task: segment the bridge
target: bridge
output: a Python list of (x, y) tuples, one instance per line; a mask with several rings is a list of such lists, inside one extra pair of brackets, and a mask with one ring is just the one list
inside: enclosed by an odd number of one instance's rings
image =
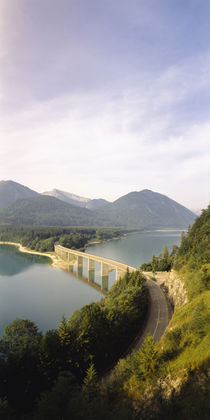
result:
[[(69, 266), (72, 266), (72, 272), (73, 270), (73, 266), (76, 265), (78, 274), (82, 277), (83, 259), (84, 258), (88, 260), (88, 282), (94, 283), (95, 261), (101, 263), (101, 289), (104, 291), (108, 291), (108, 273), (115, 270), (115, 282), (126, 273), (128, 268), (130, 272), (135, 272), (137, 268), (119, 262), (114, 260), (74, 250), (63, 247), (56, 243), (54, 246), (55, 253), (59, 255), (62, 259), (66, 261)], [(143, 330), (140, 331), (140, 336), (136, 337), (135, 345), (134, 342), (132, 348), (139, 349), (148, 334), (152, 335), (155, 342), (159, 340), (168, 324), (169, 320), (168, 304), (162, 291), (158, 284), (151, 279), (147, 272), (143, 272), (149, 292), (150, 302), (148, 316)]]
[(110, 272), (115, 270), (115, 281), (117, 281), (124, 276), (128, 268), (130, 272), (136, 271), (137, 268), (133, 267), (117, 261), (107, 258), (94, 255), (71, 249), (69, 249), (58, 244), (54, 244), (54, 249), (55, 253), (60, 256), (63, 260), (67, 262), (70, 267), (72, 267), (73, 272), (73, 266), (76, 266), (78, 275), (82, 276), (83, 268), (83, 259), (87, 259), (88, 269), (88, 281), (93, 282), (95, 273), (95, 262), (99, 262), (101, 264), (100, 268), (101, 280), (101, 289), (108, 290), (108, 277)]

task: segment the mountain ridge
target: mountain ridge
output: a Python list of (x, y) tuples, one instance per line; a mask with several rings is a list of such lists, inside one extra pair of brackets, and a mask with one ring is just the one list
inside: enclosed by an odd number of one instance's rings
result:
[(8, 206), (16, 201), (16, 200), (24, 198), (34, 197), (40, 195), (36, 191), (32, 190), (26, 186), (23, 185), (18, 183), (11, 180), (6, 181), (2, 180), (1, 182), (0, 180), (0, 209)]
[[(185, 207), (168, 197), (162, 194), (154, 192), (148, 189), (130, 192), (114, 201), (115, 202), (108, 202), (102, 199), (85, 199), (90, 208), (75, 204), (74, 200), (70, 202), (45, 194), (40, 194), (20, 184), (10, 181), (0, 181), (0, 225), (44, 226), (92, 226), (115, 227), (134, 227), (140, 229), (145, 229), (174, 228), (185, 229), (194, 222), (196, 215)], [(84, 204), (83, 197), (78, 196), (63, 192), (69, 195), (69, 200), (74, 196), (77, 202)], [(53, 190), (61, 192), (61, 190)], [(6, 207), (5, 204), (9, 203)]]
[(93, 209), (98, 208), (109, 202), (106, 200), (100, 198), (98, 199), (92, 199), (84, 197), (79, 196), (75, 194), (64, 191), (57, 189), (53, 189), (53, 190), (42, 193), (43, 195), (47, 195), (52, 196), (61, 200), (65, 202), (89, 209)]
[[(182, 205), (162, 194), (154, 192), (145, 188), (144, 190), (137, 192), (131, 192), (119, 198), (112, 203), (99, 210), (101, 216), (106, 213), (106, 217), (118, 219), (125, 225), (134, 223), (134, 225), (141, 226), (145, 225), (152, 228), (157, 228), (163, 225), (168, 228), (177, 227), (183, 228), (194, 222), (196, 215)], [(167, 218), (167, 220), (163, 223), (163, 218)]]

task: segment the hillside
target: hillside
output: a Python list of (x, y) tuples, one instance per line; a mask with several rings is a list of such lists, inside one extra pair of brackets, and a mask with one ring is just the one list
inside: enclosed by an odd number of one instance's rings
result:
[(96, 199), (92, 200), (59, 190), (54, 190), (44, 194), (39, 194), (19, 184), (9, 181), (1, 181), (0, 188), (0, 225), (21, 226), (94, 226), (117, 227), (122, 228), (127, 227), (141, 229), (168, 229), (172, 228), (185, 229), (193, 222), (196, 216), (191, 211), (164, 195), (148, 190), (144, 190), (137, 192), (132, 192), (121, 197), (112, 203), (102, 199)]
[(21, 199), (29, 198), (38, 196), (38, 193), (32, 190), (27, 187), (13, 181), (0, 181), (0, 208), (3, 208), (8, 206), (15, 202), (16, 200)]
[(106, 200), (102, 199), (90, 199), (92, 200), (88, 201), (85, 207), (92, 210), (101, 208), (102, 207), (110, 203)]
[(151, 337), (146, 340), (142, 348), (125, 359), (120, 360), (110, 381), (105, 387), (109, 389), (115, 388), (118, 409), (123, 398), (127, 398), (127, 404), (135, 407), (135, 413), (128, 418), (138, 420), (142, 419), (167, 420), (186, 419), (201, 420), (208, 419), (210, 410), (209, 392), (210, 334), (209, 322), (210, 316), (210, 243), (209, 239), (210, 215), (210, 207), (207, 208), (195, 222), (186, 235), (183, 234), (182, 241), (175, 258), (174, 267), (177, 271), (176, 275), (184, 285), (189, 300), (181, 306), (176, 308), (169, 325), (160, 341), (155, 344)]
[(186, 208), (173, 200), (164, 195), (148, 190), (143, 190), (139, 192), (132, 192), (105, 206), (99, 210), (99, 214), (113, 221), (115, 225), (136, 226), (140, 228), (178, 228), (182, 229), (187, 227), (194, 222), (196, 215)]
[(42, 193), (45, 195), (48, 195), (59, 199), (65, 202), (72, 204), (76, 206), (82, 207), (90, 209), (96, 209), (101, 207), (109, 203), (107, 200), (101, 199), (91, 199), (83, 197), (67, 192), (56, 189), (52, 189), (54, 190)]
[(60, 200), (77, 206), (83, 207), (87, 206), (86, 205), (90, 200), (90, 199), (83, 197), (67, 192), (56, 189), (52, 189), (54, 190), (44, 192), (43, 195), (54, 197)]
[(94, 225), (94, 214), (90, 210), (74, 206), (52, 197), (39, 195), (36, 197), (16, 201), (15, 203), (0, 211), (0, 225), (19, 226), (65, 226)]

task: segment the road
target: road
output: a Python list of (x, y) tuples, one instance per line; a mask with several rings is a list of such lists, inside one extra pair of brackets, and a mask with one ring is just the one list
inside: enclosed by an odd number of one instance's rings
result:
[[(164, 332), (168, 324), (169, 320), (169, 315), (167, 302), (165, 297), (160, 287), (157, 283), (146, 276), (146, 273), (143, 274), (146, 278), (146, 284), (148, 288), (149, 292), (149, 306), (147, 318), (144, 327), (129, 348), (124, 356), (131, 354), (135, 350), (140, 349), (147, 335), (151, 335), (156, 343), (160, 339)], [(102, 383), (108, 379), (113, 374), (114, 370), (114, 365), (109, 371), (104, 374), (102, 379)]]
[(156, 282), (148, 278), (147, 279), (146, 284), (149, 290), (150, 301), (149, 304), (149, 311), (146, 323), (144, 328), (140, 336), (135, 343), (133, 349), (138, 350), (141, 346), (144, 340), (148, 334), (152, 336), (155, 342), (159, 340), (163, 334), (168, 324), (169, 320), (168, 307), (166, 299), (160, 287)]

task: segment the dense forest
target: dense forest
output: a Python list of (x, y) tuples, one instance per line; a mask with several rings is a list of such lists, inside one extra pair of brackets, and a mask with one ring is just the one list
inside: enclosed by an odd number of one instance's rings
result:
[[(210, 278), (210, 270), (209, 255), (210, 251), (209, 234), (210, 206), (202, 214), (182, 238), (181, 244), (173, 257), (173, 266), (184, 283), (188, 296), (188, 302), (179, 308), (175, 308), (174, 314), (160, 342), (154, 343), (152, 337), (148, 336), (140, 349), (127, 356), (123, 355), (143, 321), (146, 313), (148, 299), (141, 272), (127, 273), (125, 277), (115, 284), (106, 297), (99, 303), (92, 303), (75, 312), (68, 321), (63, 317), (58, 329), (49, 331), (45, 334), (40, 333), (32, 321), (18, 319), (6, 327), (0, 343), (0, 372), (1, 376), (0, 393), (0, 419), (15, 419), (89, 420), (138, 420), (142, 419), (167, 420), (185, 419), (202, 420), (209, 418), (210, 403), (208, 389), (208, 371), (210, 356), (209, 306), (210, 302), (209, 282)], [(110, 375), (105, 373), (113, 365), (121, 357)]]
[[(67, 320), (64, 315), (57, 330), (51, 330), (44, 334), (40, 333), (33, 321), (17, 319), (5, 328), (4, 335), (0, 341), (0, 374), (1, 378), (0, 389), (0, 419), (9, 418), (13, 419), (20, 418), (40, 418), (47, 419), (60, 418), (60, 408), (68, 413), (69, 417), (77, 407), (79, 417), (86, 408), (86, 400), (81, 406), (81, 399), (93, 391), (91, 385), (96, 375), (101, 375), (109, 369), (126, 350), (143, 324), (147, 309), (148, 298), (142, 275), (138, 271), (134, 273), (128, 273), (115, 284), (104, 299), (99, 302), (90, 304), (75, 312), (71, 318)], [(67, 392), (70, 392), (74, 408), (66, 408), (67, 401), (62, 404), (59, 398), (64, 399)], [(49, 403), (56, 389), (65, 389), (63, 396), (59, 390), (57, 397), (53, 404)], [(98, 392), (95, 386), (94, 394)]]
[(128, 230), (123, 230), (107, 228), (96, 229), (94, 228), (58, 227), (42, 228), (22, 228), (0, 227), (0, 241), (7, 241), (20, 243), (24, 246), (36, 251), (43, 252), (50, 251), (50, 252), (54, 251), (54, 243), (58, 241), (63, 246), (74, 249), (78, 249), (82, 248), (90, 241), (101, 241), (119, 237), (126, 233), (131, 232)]

